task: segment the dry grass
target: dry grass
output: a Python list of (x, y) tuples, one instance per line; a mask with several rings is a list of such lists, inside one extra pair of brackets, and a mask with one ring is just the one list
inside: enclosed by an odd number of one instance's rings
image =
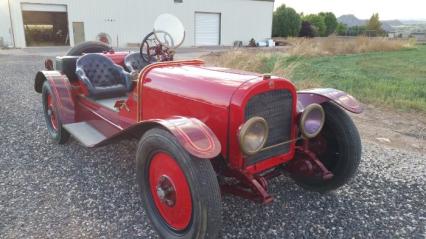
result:
[(329, 38), (307, 39), (286, 39), (290, 46), (274, 48), (240, 48), (221, 53), (213, 53), (204, 57), (209, 65), (232, 68), (261, 73), (267, 73), (291, 79), (299, 89), (322, 87), (332, 87), (347, 91), (366, 103), (375, 103), (379, 105), (389, 105), (397, 108), (418, 110), (426, 112), (425, 60), (424, 55), (426, 51), (426, 46), (416, 46), (414, 41), (389, 40), (381, 38), (345, 38), (331, 37)]
[(393, 51), (407, 48), (411, 48), (415, 46), (415, 42), (411, 40), (389, 40), (385, 38), (372, 38), (364, 37), (344, 38), (334, 37), (308, 39), (304, 38), (299, 38), (277, 39), (286, 42), (289, 46), (276, 48), (264, 48), (260, 49), (252, 48), (241, 48), (228, 51), (224, 53), (215, 53), (202, 57), (211, 65), (233, 68), (249, 71), (260, 72), (270, 72), (277, 75), (284, 76), (289, 76), (292, 71), (297, 65), (297, 60), (284, 68), (281, 59), (288, 57), (303, 57), (326, 56), (340, 55), (371, 52), (376, 52)]
[(350, 54), (370, 52), (376, 52), (393, 51), (405, 48), (410, 48), (415, 45), (415, 41), (411, 40), (390, 40), (386, 38), (370, 38), (366, 37), (344, 38), (333, 36), (326, 38), (315, 38), (311, 39), (299, 38), (290, 38), (286, 40), (293, 46), (288, 51), (288, 55), (299, 56), (326, 56)]

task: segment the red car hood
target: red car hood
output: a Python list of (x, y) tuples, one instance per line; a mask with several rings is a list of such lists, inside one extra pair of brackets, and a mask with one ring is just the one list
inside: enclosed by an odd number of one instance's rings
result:
[(156, 68), (149, 72), (146, 78), (151, 79), (145, 83), (147, 87), (151, 88), (171, 94), (178, 95), (182, 97), (213, 104), (219, 106), (223, 106), (228, 107), (233, 94), (242, 84), (246, 83), (244, 87), (249, 87), (257, 82), (263, 80), (262, 75), (254, 73), (233, 70), (225, 68), (186, 65), (184, 66), (177, 66)]

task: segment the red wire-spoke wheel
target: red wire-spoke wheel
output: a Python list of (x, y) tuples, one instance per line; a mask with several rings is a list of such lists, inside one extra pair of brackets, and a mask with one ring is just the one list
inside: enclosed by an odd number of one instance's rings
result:
[(161, 128), (154, 128), (149, 130), (144, 134), (139, 143), (136, 158), (136, 167), (137, 181), (140, 189), (143, 206), (154, 228), (161, 238), (173, 239), (184, 238), (217, 238), (222, 223), (221, 212), (221, 201), (219, 185), (217, 181), (217, 176), (209, 160), (191, 157), (170, 132)]
[(59, 144), (64, 144), (69, 138), (69, 133), (63, 128), (58, 114), (58, 110), (56, 105), (55, 98), (52, 93), (52, 89), (46, 80), (43, 85), (42, 92), (42, 99), (44, 114), (48, 131), (49, 134), (53, 141)]
[(155, 204), (161, 215), (170, 227), (176, 230), (184, 230), (189, 224), (191, 219), (192, 209), (192, 201), (189, 186), (184, 174), (179, 166), (171, 156), (163, 152), (158, 152), (153, 157), (149, 169), (149, 177), (151, 192), (153, 196)]

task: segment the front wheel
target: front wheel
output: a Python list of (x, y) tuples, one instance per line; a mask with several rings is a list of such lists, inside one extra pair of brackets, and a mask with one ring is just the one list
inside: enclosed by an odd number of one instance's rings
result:
[(348, 183), (356, 174), (361, 158), (361, 141), (358, 131), (351, 118), (339, 107), (334, 104), (327, 102), (322, 105), (324, 109), (326, 118), (323, 130), (317, 137), (309, 141), (309, 149), (313, 151), (328, 170), (332, 172), (334, 177), (330, 179), (324, 179), (305, 177), (293, 177), (297, 184), (306, 189), (313, 191), (326, 192), (334, 190)]
[(139, 143), (136, 158), (136, 166), (137, 180), (140, 189), (143, 205), (154, 227), (162, 238), (174, 239), (181, 238), (217, 238), (221, 225), (221, 202), (220, 191), (216, 176), (210, 161), (191, 157), (167, 130), (160, 129), (152, 129), (145, 133)]

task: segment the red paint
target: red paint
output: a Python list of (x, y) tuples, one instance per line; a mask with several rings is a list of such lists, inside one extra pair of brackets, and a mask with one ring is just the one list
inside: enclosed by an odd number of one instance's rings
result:
[(55, 99), (58, 112), (60, 119), (63, 124), (71, 123), (75, 122), (75, 109), (76, 111), (74, 93), (73, 94), (72, 89), (67, 77), (63, 75), (56, 71), (43, 71), (42, 73), (45, 75), (50, 86)]
[[(297, 99), (296, 90), (293, 84), (289, 80), (274, 77), (268, 80), (267, 81), (260, 77), (247, 82), (239, 87), (235, 93), (231, 102), (230, 107), (229, 126), (230, 124), (229, 135), (229, 147), (228, 160), (231, 167), (236, 168), (244, 168), (244, 157), (239, 147), (237, 136), (240, 126), (245, 122), (244, 113), (245, 106), (250, 98), (255, 95), (275, 89), (286, 89), (290, 91), (294, 99)], [(262, 161), (246, 168), (250, 173), (258, 173), (283, 163), (292, 159), (294, 155), (295, 145), (295, 141), (290, 144), (290, 149), (288, 153), (283, 155), (278, 155), (267, 160)], [(297, 121), (297, 117), (296, 106), (297, 100), (293, 100), (292, 121), (294, 126), (291, 132), (291, 140), (296, 139)]]
[(197, 65), (173, 66), (158, 67), (150, 70), (147, 74), (145, 79), (150, 79), (149, 83), (145, 81), (141, 88), (143, 98), (141, 110), (143, 120), (155, 118), (167, 118), (175, 116), (182, 116), (186, 117), (197, 118), (209, 127), (221, 142), (222, 154), (225, 158), (227, 154), (228, 130), (228, 124), (224, 123), (228, 121), (229, 115), (229, 104), (236, 89), (245, 82), (258, 77), (252, 75), (231, 73), (218, 71), (203, 67), (198, 64)]
[(347, 110), (353, 113), (359, 114), (363, 112), (363, 109), (360, 103), (352, 96), (342, 91), (330, 88), (318, 88), (314, 89), (299, 91), (297, 92), (300, 103), (304, 106), (314, 103), (320, 104), (326, 102), (331, 101), (337, 104)]
[[(77, 96), (78, 102), (76, 122), (87, 121), (110, 138), (122, 130), (133, 125), (138, 121), (142, 123), (155, 119), (168, 119), (178, 116), (198, 119), (208, 127), (201, 127), (199, 131), (205, 138), (198, 144), (220, 144), (208, 153), (209, 156), (215, 155), (216, 151), (221, 148), (222, 156), (227, 159), (231, 168), (244, 168), (244, 158), (239, 149), (236, 134), (239, 126), (243, 123), (244, 107), (248, 100), (254, 95), (271, 90), (271, 81), (274, 89), (289, 89), (296, 99), (295, 88), (289, 81), (275, 78), (266, 81), (260, 75), (239, 71), (216, 68), (203, 67), (201, 61), (182, 61), (153, 64), (147, 67), (141, 74), (138, 86), (136, 86), (126, 102), (130, 111), (121, 110), (118, 114), (97, 104), (85, 97)], [(294, 154), (294, 144), (293, 142), (289, 153), (269, 159), (248, 167), (247, 170), (252, 173), (260, 172), (290, 160)], [(206, 154), (190, 140), (177, 130), (171, 129), (174, 133), (191, 153), (200, 156)], [(86, 94), (85, 86), (80, 84), (80, 94)], [(173, 128), (173, 123), (168, 123), (167, 128)], [(295, 128), (292, 133), (291, 139), (295, 138)], [(215, 135), (211, 140), (205, 135)], [(143, 99), (139, 99), (138, 94), (143, 95)], [(224, 123), (229, 120), (229, 125)], [(295, 114), (295, 106), (292, 113)]]
[(124, 66), (124, 61), (125, 57), (130, 53), (127, 51), (117, 52), (113, 51), (115, 52), (108, 52), (102, 53), (106, 56), (111, 59), (114, 63), (119, 65)]
[[(223, 185), (222, 190), (263, 202), (269, 202), (273, 199), (267, 192), (266, 179), (280, 174), (276, 170), (261, 177), (258, 175), (296, 159), (296, 146), (298, 126), (297, 117), (298, 111), (296, 105), (306, 106), (311, 103), (320, 103), (331, 101), (352, 112), (358, 113), (362, 111), (360, 104), (351, 96), (344, 92), (332, 89), (318, 89), (296, 92), (295, 86), (288, 80), (275, 77), (268, 78), (258, 74), (215, 67), (205, 67), (201, 60), (191, 60), (153, 63), (144, 68), (125, 102), (127, 107), (115, 111), (104, 107), (87, 97), (87, 89), (83, 83), (77, 81), (70, 84), (66, 76), (56, 71), (45, 71), (41, 72), (47, 79), (52, 89), (53, 99), (57, 101), (58, 116), (64, 124), (86, 121), (107, 137), (106, 141), (99, 143), (103, 145), (121, 136), (141, 135), (146, 131), (154, 127), (161, 127), (167, 129), (190, 155), (202, 159), (213, 159), (220, 155), (224, 160), (227, 177), (232, 177), (243, 183), (238, 186)], [(244, 109), (250, 98), (258, 94), (277, 89), (287, 89), (293, 97), (293, 103), (291, 111), (292, 123), (289, 152), (281, 155), (277, 155), (249, 166), (245, 166), (245, 158), (240, 149), (237, 136), (240, 127), (244, 122)], [(177, 194), (185, 183), (176, 179), (178, 172), (172, 171), (178, 166), (170, 156), (160, 154), (153, 162), (163, 162), (164, 169), (152, 168), (155, 181), (162, 173), (171, 175), (169, 181), (181, 185), (175, 189)], [(181, 222), (176, 222), (176, 217), (159, 204), (162, 216), (169, 220), (170, 225), (179, 230), (187, 225), (187, 217)], [(103, 53), (117, 64), (123, 65), (127, 52), (107, 52)], [(40, 89), (40, 72), (36, 80), (36, 89)], [(315, 159), (309, 162), (315, 164)]]
[(172, 118), (153, 120), (150, 122), (156, 122), (160, 124), (171, 132), (186, 150), (192, 155), (198, 158), (211, 159), (217, 156), (221, 151), (221, 147), (220, 142), (211, 129), (198, 119), (194, 118), (176, 117), (172, 117)]
[(159, 213), (169, 226), (176, 230), (184, 230), (189, 225), (192, 215), (192, 199), (190, 189), (185, 175), (180, 167), (175, 160), (168, 153), (160, 152), (154, 155), (149, 167), (149, 184), (154, 202)]

